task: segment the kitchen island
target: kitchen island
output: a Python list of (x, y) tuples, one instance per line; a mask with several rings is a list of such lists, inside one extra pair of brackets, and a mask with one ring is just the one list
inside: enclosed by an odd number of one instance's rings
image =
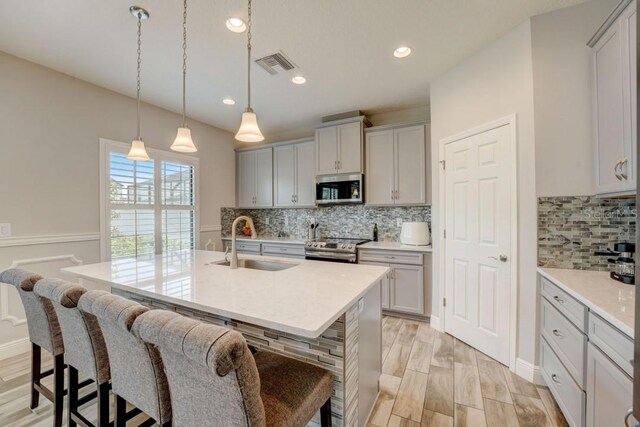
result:
[[(242, 333), (250, 345), (260, 350), (276, 352), (326, 368), (333, 373), (335, 383), (332, 404), (334, 426), (364, 426), (376, 399), (381, 368), (381, 282), (389, 268), (383, 267), (242, 255), (240, 259), (253, 259), (256, 268), (240, 268), (233, 270), (222, 264), (225, 255), (221, 252), (189, 251), (179, 253), (125, 259), (63, 269), (67, 274), (109, 286), (113, 293), (135, 300), (150, 307), (172, 310), (187, 316), (235, 329)], [(260, 270), (260, 265), (284, 268), (278, 271)], [(309, 425), (319, 425), (319, 414)]]

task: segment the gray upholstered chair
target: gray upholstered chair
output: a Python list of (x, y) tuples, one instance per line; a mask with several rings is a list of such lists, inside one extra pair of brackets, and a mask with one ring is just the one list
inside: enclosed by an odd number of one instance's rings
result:
[(188, 318), (176, 313), (162, 310), (152, 310), (141, 315), (135, 320), (131, 332), (160, 350), (170, 384), (174, 427), (198, 426), (303, 427), (320, 409), (322, 426), (331, 426), (330, 399), (332, 394), (333, 378), (329, 372), (319, 367), (273, 353), (259, 352), (253, 357), (243, 336), (236, 331)]
[[(0, 282), (15, 286), (21, 298), (26, 315), (29, 337), (32, 344), (31, 361), (31, 395), (30, 408), (34, 410), (39, 404), (40, 393), (54, 403), (54, 427), (62, 426), (64, 389), (64, 346), (60, 326), (54, 309), (50, 301), (41, 298), (33, 293), (34, 285), (43, 277), (21, 269), (9, 269), (0, 273)], [(41, 357), (43, 348), (53, 355), (54, 361), (54, 369), (43, 372), (41, 366)], [(49, 375), (54, 375), (54, 390), (50, 390), (41, 384), (41, 380)]]
[(88, 401), (93, 399), (94, 394), (90, 394), (80, 399), (79, 394), (80, 387), (79, 378), (79, 372), (97, 384), (97, 425), (101, 427), (109, 425), (109, 411), (110, 371), (107, 350), (102, 333), (96, 318), (90, 314), (81, 312), (78, 308), (78, 302), (81, 296), (87, 291), (84, 287), (58, 279), (42, 279), (35, 284), (34, 293), (44, 299), (50, 301), (55, 310), (62, 332), (65, 350), (65, 360), (69, 368), (68, 387), (68, 403), (67, 418), (69, 427), (74, 427), (79, 423), (85, 426), (93, 426), (79, 411), (79, 407)]
[(131, 403), (151, 418), (150, 422), (154, 421), (163, 426), (171, 424), (171, 404), (168, 384), (160, 354), (156, 348), (142, 341), (130, 333), (134, 320), (148, 309), (136, 302), (102, 291), (88, 291), (80, 297), (78, 305), (81, 311), (95, 316), (100, 326), (106, 343), (110, 365), (112, 391), (115, 397), (116, 410), (115, 419), (115, 427), (123, 427), (126, 423), (126, 402)]

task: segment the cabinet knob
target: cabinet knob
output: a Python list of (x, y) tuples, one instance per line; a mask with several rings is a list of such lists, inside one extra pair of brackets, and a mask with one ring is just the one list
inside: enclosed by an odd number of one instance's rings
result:
[(564, 300), (560, 298), (560, 297), (556, 295), (556, 296), (553, 297), (554, 300), (561, 304), (564, 304)]
[(562, 384), (558, 379), (557, 375), (552, 373), (551, 378), (554, 382), (558, 384)]
[(555, 329), (552, 331), (554, 335), (558, 337), (562, 337), (562, 333), (561, 335), (557, 329)]

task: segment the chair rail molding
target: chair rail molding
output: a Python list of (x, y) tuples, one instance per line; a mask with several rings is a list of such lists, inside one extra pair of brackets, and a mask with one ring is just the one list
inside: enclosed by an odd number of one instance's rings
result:
[(213, 232), (219, 232), (222, 230), (222, 226), (220, 225), (203, 225), (205, 226), (200, 226), (200, 233)]
[(93, 241), (100, 241), (100, 233), (96, 232), (97, 233), (84, 233), (70, 234), (48, 235), (21, 236), (6, 238), (0, 238), (0, 248), (7, 247), (27, 246), (63, 243), (69, 243)]
[[(36, 264), (40, 264), (66, 260), (75, 265), (82, 265), (83, 261), (79, 259), (73, 254), (64, 254), (66, 255), (61, 255), (37, 258), (14, 260), (10, 266), (7, 269), (17, 268), (25, 265)], [(9, 285), (5, 284), (1, 284), (0, 289), (0, 321), (8, 321), (14, 326), (18, 326), (26, 323), (26, 318), (18, 318), (9, 313)], [(1, 269), (2, 272), (5, 269)]]

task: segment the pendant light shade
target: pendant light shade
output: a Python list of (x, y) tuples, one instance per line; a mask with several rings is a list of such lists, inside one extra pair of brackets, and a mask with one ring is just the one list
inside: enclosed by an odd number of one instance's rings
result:
[(171, 146), (171, 149), (174, 151), (186, 153), (192, 153), (198, 151), (192, 139), (190, 129), (187, 127), (179, 127), (177, 133), (177, 135), (175, 140)]
[(146, 151), (145, 146), (143, 140), (137, 139), (132, 141), (130, 150), (127, 156), (127, 159), (137, 161), (146, 161), (150, 159)]
[(252, 143), (261, 142), (265, 139), (259, 128), (256, 114), (251, 110), (246, 110), (242, 115), (242, 119), (240, 127), (235, 137), (239, 141)]
[(247, 97), (248, 101), (246, 110), (242, 115), (241, 125), (235, 137), (236, 140), (243, 142), (255, 143), (264, 141), (264, 137), (259, 128), (256, 114), (251, 107), (251, 53), (252, 45), (251, 43), (252, 35), (251, 31), (252, 27), (252, 0), (248, 0), (248, 17), (247, 28), (248, 26), (247, 37), (248, 40), (247, 45)]

